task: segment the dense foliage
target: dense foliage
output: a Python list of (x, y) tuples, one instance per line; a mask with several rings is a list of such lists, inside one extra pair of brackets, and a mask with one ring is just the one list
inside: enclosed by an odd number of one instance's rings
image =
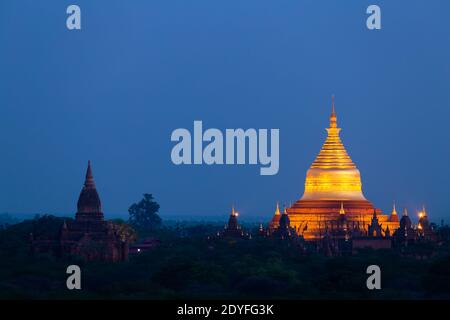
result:
[(160, 227), (162, 223), (161, 219), (157, 213), (161, 206), (154, 200), (152, 194), (143, 194), (143, 199), (136, 203), (132, 204), (128, 210), (129, 214), (129, 223), (137, 230), (146, 231), (150, 231), (156, 229)]
[[(109, 299), (123, 298), (127, 299), (216, 298), (263, 298), (308, 299), (346, 298), (367, 299), (401, 299), (450, 298), (450, 250), (448, 244), (435, 245), (433, 255), (429, 260), (400, 255), (397, 250), (366, 250), (357, 255), (328, 258), (317, 254), (303, 254), (293, 242), (255, 237), (251, 240), (207, 238), (218, 230), (219, 226), (213, 225), (161, 228), (151, 235), (161, 239), (161, 244), (152, 250), (132, 256), (128, 262), (112, 264), (100, 263), (85, 263), (81, 261), (58, 260), (48, 255), (30, 256), (28, 238), (31, 230), (39, 230), (43, 226), (51, 230), (62, 222), (60, 218), (46, 217), (38, 221), (26, 221), (12, 226), (0, 232), (0, 298), (37, 299), (65, 298), (70, 299), (104, 298)], [(76, 263), (82, 268), (82, 291), (68, 291), (65, 286), (67, 265)], [(369, 291), (366, 287), (366, 267), (372, 264), (380, 265), (382, 272), (382, 290)]]

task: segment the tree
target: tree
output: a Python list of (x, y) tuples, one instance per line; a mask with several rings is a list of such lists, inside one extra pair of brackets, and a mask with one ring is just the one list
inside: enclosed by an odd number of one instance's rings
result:
[(114, 229), (122, 241), (132, 243), (136, 241), (137, 237), (136, 232), (131, 226), (121, 219), (115, 219), (113, 220), (112, 220), (114, 228)]
[(160, 205), (156, 202), (151, 194), (143, 194), (144, 198), (138, 203), (131, 205), (128, 211), (130, 216), (129, 218), (129, 222), (134, 228), (147, 231), (148, 230), (153, 230), (160, 227), (162, 221), (157, 213), (160, 207)]

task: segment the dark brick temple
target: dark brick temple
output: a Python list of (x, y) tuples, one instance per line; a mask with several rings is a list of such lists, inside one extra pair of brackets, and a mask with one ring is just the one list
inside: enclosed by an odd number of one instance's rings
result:
[(49, 252), (59, 257), (75, 255), (80, 256), (89, 262), (94, 260), (112, 262), (124, 261), (128, 259), (128, 240), (122, 237), (117, 231), (114, 225), (111, 221), (105, 221), (102, 210), (101, 203), (94, 181), (90, 161), (88, 165), (85, 182), (80, 194), (77, 205), (77, 211), (75, 220), (70, 220), (64, 221), (57, 237), (42, 237), (36, 238), (31, 234), (31, 247), (33, 253), (38, 253)]

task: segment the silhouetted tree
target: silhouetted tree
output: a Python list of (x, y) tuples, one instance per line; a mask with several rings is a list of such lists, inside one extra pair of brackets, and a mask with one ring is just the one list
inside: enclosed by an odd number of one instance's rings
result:
[(156, 202), (151, 194), (143, 194), (144, 198), (139, 202), (131, 205), (128, 211), (130, 216), (129, 218), (129, 222), (134, 228), (142, 230), (153, 230), (161, 226), (162, 221), (157, 213), (160, 207), (160, 205)]

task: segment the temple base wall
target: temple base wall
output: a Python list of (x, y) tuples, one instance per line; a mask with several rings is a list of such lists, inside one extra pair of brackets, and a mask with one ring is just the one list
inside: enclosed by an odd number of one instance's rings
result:
[[(323, 213), (318, 212), (304, 213), (298, 213), (293, 210), (288, 211), (291, 227), (295, 228), (298, 234), (303, 236), (307, 240), (316, 240), (323, 237), (327, 228), (329, 231), (341, 229), (343, 228), (341, 223), (342, 219), (338, 213)], [(372, 213), (364, 212), (357, 214), (345, 214), (345, 225), (348, 230), (359, 230), (367, 235), (369, 225), (373, 216), (373, 210)], [(377, 214), (378, 220), (384, 231), (388, 226), (391, 236), (399, 226), (399, 222), (389, 222), (389, 215)]]

